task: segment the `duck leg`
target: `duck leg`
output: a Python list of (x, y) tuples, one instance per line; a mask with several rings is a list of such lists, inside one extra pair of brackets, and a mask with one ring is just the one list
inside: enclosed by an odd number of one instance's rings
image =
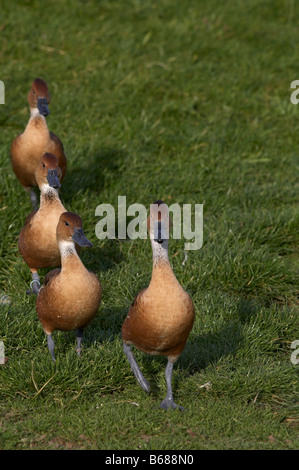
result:
[(53, 361), (55, 361), (54, 350), (55, 344), (54, 342), (51, 334), (47, 334), (47, 338), (48, 348), (51, 355)]
[(30, 284), (30, 289), (26, 291), (28, 295), (34, 294), (38, 295), (40, 288), (40, 280), (39, 276), (37, 272), (32, 272), (32, 280)]
[(37, 209), (38, 205), (38, 199), (36, 194), (34, 190), (32, 188), (29, 193), (30, 198), (33, 208), (33, 209)]
[(123, 348), (129, 362), (132, 370), (138, 382), (143, 389), (144, 390), (148, 393), (150, 393), (150, 387), (148, 383), (144, 377), (137, 363), (134, 355), (129, 345), (123, 343)]
[(82, 328), (78, 328), (76, 332), (76, 337), (77, 343), (76, 350), (79, 357), (80, 357), (81, 351), (81, 345), (83, 334), (83, 330)]
[(36, 194), (33, 188), (31, 187), (24, 187), (25, 191), (29, 194), (30, 199), (34, 210), (38, 208), (38, 199)]
[(168, 362), (166, 366), (165, 373), (167, 388), (167, 393), (165, 399), (161, 402), (160, 407), (166, 410), (170, 408), (174, 409), (179, 408), (179, 410), (183, 411), (185, 409), (182, 407), (177, 405), (174, 401), (172, 391), (172, 378), (173, 364), (172, 362), (168, 360)]

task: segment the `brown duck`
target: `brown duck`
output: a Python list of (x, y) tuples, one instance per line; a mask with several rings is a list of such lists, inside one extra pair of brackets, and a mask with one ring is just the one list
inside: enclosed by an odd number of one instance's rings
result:
[(81, 218), (76, 214), (68, 212), (64, 212), (60, 217), (57, 227), (57, 241), (61, 255), (61, 268), (49, 272), (45, 278), (44, 283), (39, 292), (36, 302), (36, 308), (39, 319), (47, 336), (48, 348), (50, 352), (52, 359), (55, 360), (54, 351), (54, 342), (52, 336), (53, 330), (76, 330), (77, 346), (77, 353), (80, 355), (83, 330), (94, 318), (98, 311), (100, 305), (102, 293), (101, 285), (96, 275), (86, 269), (78, 255), (75, 246), (75, 242), (82, 247), (88, 247), (92, 246), (91, 242), (86, 238), (83, 231)]
[(12, 167), (15, 174), (23, 187), (29, 194), (33, 207), (37, 208), (37, 198), (33, 189), (37, 184), (35, 173), (36, 168), (39, 164), (41, 156), (47, 152), (54, 154), (58, 159), (62, 180), (66, 172), (67, 163), (62, 142), (55, 134), (49, 131), (45, 117), (49, 114), (49, 110), (48, 105), (50, 101), (50, 96), (46, 82), (37, 77), (33, 82), (28, 95), (28, 100), (31, 116), (23, 133), (19, 135), (13, 140), (10, 151)]
[[(153, 266), (150, 284), (138, 294), (130, 308), (122, 327), (122, 336), (125, 353), (137, 380), (143, 389), (149, 393), (150, 389), (148, 383), (143, 376), (131, 349), (132, 344), (142, 351), (149, 354), (166, 356), (168, 360), (165, 373), (167, 388), (167, 395), (159, 406), (165, 409), (178, 407), (173, 398), (172, 387), (172, 375), (173, 365), (183, 351), (194, 322), (194, 309), (192, 301), (188, 293), (182, 288), (174, 274), (169, 262), (168, 253), (168, 238), (169, 228), (168, 207), (161, 201), (157, 201), (151, 208), (151, 212), (148, 221), (148, 228), (151, 240), (153, 253)], [(184, 409), (179, 405), (179, 409)]]
[(40, 286), (38, 273), (38, 269), (47, 267), (60, 266), (61, 262), (59, 249), (57, 243), (56, 234), (56, 230), (60, 215), (67, 211), (60, 200), (58, 190), (60, 186), (60, 170), (56, 156), (45, 152), (35, 172), (35, 177), (40, 190), (40, 207), (29, 214), (22, 229), (21, 229), (18, 241), (19, 250), (21, 255), (31, 271), (32, 277), (31, 287), (34, 294), (37, 294)]

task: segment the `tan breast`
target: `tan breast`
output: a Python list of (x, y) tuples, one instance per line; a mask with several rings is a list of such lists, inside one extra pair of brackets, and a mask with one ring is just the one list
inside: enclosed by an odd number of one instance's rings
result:
[(89, 272), (83, 265), (78, 267), (77, 260), (72, 269), (70, 266), (66, 269), (64, 269), (44, 287), (40, 291), (37, 301), (37, 311), (39, 318), (46, 333), (48, 334), (57, 329), (62, 330), (71, 330), (86, 326), (91, 322), (97, 313), (101, 302), (102, 290), (98, 279), (95, 274)]
[(136, 345), (139, 349), (152, 354), (161, 354), (169, 356), (178, 356), (183, 349), (193, 325), (194, 319), (194, 309), (192, 301), (190, 297), (179, 284), (170, 267), (165, 266), (154, 269), (151, 283), (149, 287), (142, 292), (130, 309), (122, 330), (123, 339)]

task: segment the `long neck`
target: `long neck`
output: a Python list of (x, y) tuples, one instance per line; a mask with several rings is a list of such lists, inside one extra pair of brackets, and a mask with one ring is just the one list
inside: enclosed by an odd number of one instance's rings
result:
[(172, 280), (176, 279), (174, 274), (170, 265), (168, 254), (168, 240), (163, 241), (160, 245), (157, 241), (151, 240), (152, 245), (153, 257), (153, 264), (152, 275), (150, 284), (151, 288), (161, 284), (161, 280), (166, 278)]
[(151, 239), (153, 255), (153, 264), (154, 268), (157, 264), (169, 264), (168, 251), (168, 240), (163, 241), (161, 244), (152, 239)]
[(152, 244), (153, 256), (153, 266), (151, 279), (149, 287), (154, 293), (161, 292), (161, 288), (165, 293), (169, 289), (182, 289), (173, 271), (169, 261), (168, 254), (168, 240), (165, 240), (160, 244), (151, 239)]
[(62, 272), (65, 273), (69, 272), (73, 272), (73, 270), (78, 268), (86, 270), (86, 269), (81, 260), (76, 250), (74, 242), (70, 240), (60, 240), (58, 243), (61, 256), (61, 262)]

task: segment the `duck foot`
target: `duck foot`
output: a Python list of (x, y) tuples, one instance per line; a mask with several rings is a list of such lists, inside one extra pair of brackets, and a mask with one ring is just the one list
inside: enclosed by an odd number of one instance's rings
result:
[(184, 408), (181, 406), (176, 404), (173, 399), (170, 399), (166, 397), (161, 403), (160, 406), (160, 408), (162, 408), (167, 411), (170, 408), (175, 409), (179, 409), (180, 411), (184, 411)]
[(161, 403), (159, 407), (165, 409), (163, 410), (167, 410), (170, 408), (175, 409), (179, 409), (180, 411), (184, 411), (183, 407), (176, 404), (173, 399), (172, 388), (172, 380), (173, 362), (172, 362), (168, 360), (165, 371), (165, 375), (167, 387), (167, 393), (165, 398)]

